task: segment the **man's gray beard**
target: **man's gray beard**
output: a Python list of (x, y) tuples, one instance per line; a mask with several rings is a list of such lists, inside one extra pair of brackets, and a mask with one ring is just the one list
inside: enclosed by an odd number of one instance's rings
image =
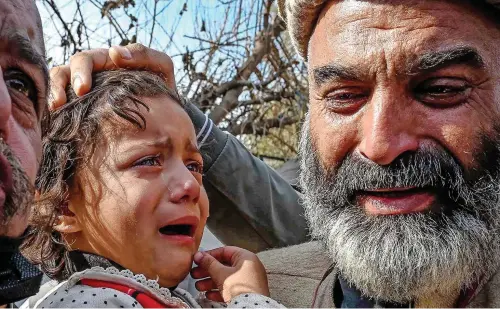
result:
[[(500, 184), (497, 170), (489, 174), (483, 174), (472, 186), (465, 178), (461, 169), (451, 156), (443, 151), (432, 151), (413, 162), (407, 162), (390, 171), (373, 163), (368, 167), (366, 162), (362, 164), (351, 157), (329, 171), (325, 171), (315, 151), (309, 130), (309, 119), (307, 119), (303, 129), (300, 147), (301, 155), (301, 186), (303, 190), (305, 212), (312, 236), (322, 242), (342, 276), (367, 296), (386, 301), (401, 302), (418, 300), (432, 293), (447, 295), (469, 287), (481, 279), (489, 276), (496, 268), (500, 253), (498, 232), (500, 219), (498, 188)], [(420, 213), (390, 216), (368, 216), (351, 196), (353, 191), (389, 185), (405, 187), (410, 185), (421, 186), (439, 186), (450, 189), (448, 203), (441, 202), (442, 211), (435, 213)], [(435, 154), (440, 160), (432, 159)], [(356, 165), (364, 165), (359, 170)]]
[(34, 193), (34, 188), (19, 161), (10, 148), (5, 142), (0, 141), (0, 151), (6, 158), (10, 164), (12, 169), (12, 177), (13, 185), (12, 190), (9, 195), (6, 191), (6, 197), (4, 205), (0, 212), (0, 235), (6, 234), (6, 230), (11, 219), (18, 214), (24, 214), (32, 204)]

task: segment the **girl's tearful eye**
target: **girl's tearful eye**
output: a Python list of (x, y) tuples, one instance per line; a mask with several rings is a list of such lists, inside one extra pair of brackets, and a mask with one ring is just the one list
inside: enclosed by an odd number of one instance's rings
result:
[(134, 163), (133, 166), (161, 166), (161, 159), (160, 155), (155, 155), (157, 156), (150, 156), (139, 160)]
[(203, 173), (203, 165), (198, 162), (192, 162), (186, 165), (187, 169), (194, 173), (201, 174)]

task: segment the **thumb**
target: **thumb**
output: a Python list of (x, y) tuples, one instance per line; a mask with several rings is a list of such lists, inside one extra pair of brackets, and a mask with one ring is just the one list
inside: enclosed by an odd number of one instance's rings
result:
[(226, 266), (219, 262), (216, 258), (209, 254), (204, 252), (197, 252), (194, 257), (194, 260), (198, 267), (204, 270), (215, 280), (215, 279), (219, 273), (220, 274), (226, 270)]

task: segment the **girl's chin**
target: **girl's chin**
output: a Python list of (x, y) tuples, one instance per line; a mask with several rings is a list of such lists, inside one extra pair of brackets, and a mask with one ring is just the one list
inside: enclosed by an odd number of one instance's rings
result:
[(148, 279), (158, 280), (160, 285), (163, 287), (171, 287), (176, 286), (188, 276), (192, 267), (192, 255), (185, 260), (181, 261), (177, 263), (172, 263), (175, 261), (165, 261), (158, 263), (156, 267), (157, 271), (155, 275)]
[(188, 275), (190, 271), (190, 266), (187, 271), (183, 272), (176, 271), (176, 273), (171, 273), (159, 274), (158, 277), (153, 279), (153, 280), (157, 280), (161, 287), (165, 287), (169, 288), (174, 287), (180, 284)]

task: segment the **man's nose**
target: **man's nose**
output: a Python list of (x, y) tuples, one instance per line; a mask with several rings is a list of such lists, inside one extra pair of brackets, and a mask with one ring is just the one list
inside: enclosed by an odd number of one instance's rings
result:
[(7, 141), (9, 128), (8, 124), (12, 111), (12, 103), (10, 95), (7, 86), (3, 77), (3, 70), (0, 66), (0, 137)]
[(359, 151), (363, 156), (379, 165), (387, 165), (391, 163), (402, 154), (408, 151), (416, 151), (419, 146), (419, 139), (416, 133), (415, 119), (408, 104), (387, 93), (383, 94), (375, 94), (367, 111), (362, 117), (362, 138), (359, 147)]
[(181, 166), (174, 171), (170, 172), (170, 177), (166, 175), (167, 181), (167, 186), (170, 194), (169, 198), (171, 202), (180, 204), (189, 202), (193, 203), (197, 203), (199, 199), (201, 187), (197, 180), (189, 170), (182, 164)]

